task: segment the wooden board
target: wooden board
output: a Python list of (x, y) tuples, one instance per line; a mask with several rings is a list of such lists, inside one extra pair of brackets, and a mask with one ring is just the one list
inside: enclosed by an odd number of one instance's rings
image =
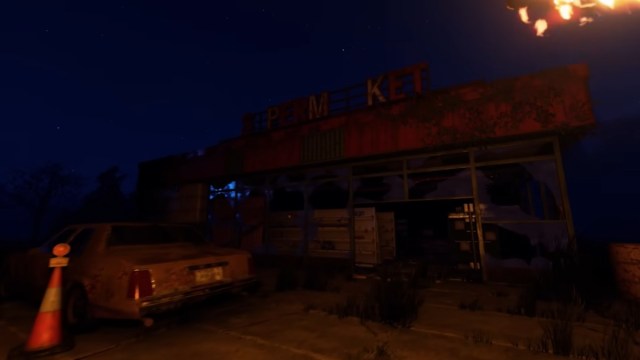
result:
[(393, 212), (376, 212), (378, 233), (380, 248), (380, 257), (382, 261), (389, 260), (394, 260), (396, 256), (396, 241), (395, 220), (395, 216)]
[(356, 265), (376, 265), (380, 263), (380, 255), (377, 228), (376, 225), (376, 215), (375, 208), (354, 208), (355, 234), (355, 261)]
[(349, 213), (347, 209), (329, 209), (327, 210), (314, 210), (311, 215), (312, 230), (310, 235), (309, 252), (311, 256), (318, 257), (343, 258), (349, 258), (351, 251), (350, 233), (349, 224)]

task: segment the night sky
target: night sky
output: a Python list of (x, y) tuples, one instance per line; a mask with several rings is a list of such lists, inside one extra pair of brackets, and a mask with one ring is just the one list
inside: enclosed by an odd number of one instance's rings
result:
[(4, 2), (0, 9), (0, 118), (0, 180), (13, 168), (29, 168), (48, 161), (59, 161), (89, 178), (114, 164), (130, 175), (125, 189), (133, 190), (138, 162), (213, 145), (220, 140), (239, 135), (242, 113), (260, 110), (288, 99), (363, 82), (365, 78), (419, 62), (430, 63), (433, 88), (482, 79), (490, 80), (578, 62), (589, 63), (592, 73), (592, 93), (599, 122), (640, 114), (640, 46), (640, 13), (605, 14), (583, 28), (574, 23), (549, 28), (546, 37), (536, 37), (532, 28), (521, 23), (516, 12), (508, 10), (503, 0), (307, 1), (259, 1), (127, 2), (110, 0), (73, 2), (31, 1)]

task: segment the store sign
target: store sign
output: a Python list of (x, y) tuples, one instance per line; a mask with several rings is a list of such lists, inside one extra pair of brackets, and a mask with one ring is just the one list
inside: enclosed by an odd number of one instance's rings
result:
[(245, 128), (251, 132), (262, 131), (306, 121), (310, 121), (340, 114), (347, 111), (359, 109), (421, 95), (428, 89), (428, 66), (424, 64), (419, 64), (368, 79), (364, 83), (339, 90), (311, 95), (307, 97), (286, 102), (269, 108), (263, 112), (255, 114), (249, 114), (245, 116)]

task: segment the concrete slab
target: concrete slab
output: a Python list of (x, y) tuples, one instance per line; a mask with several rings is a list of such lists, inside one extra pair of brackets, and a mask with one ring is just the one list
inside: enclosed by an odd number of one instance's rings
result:
[[(265, 292), (252, 296), (239, 296), (206, 302), (160, 318), (152, 329), (144, 329), (136, 322), (104, 322), (95, 332), (76, 336), (77, 346), (70, 352), (56, 356), (56, 360), (87, 359), (165, 359), (170, 358), (267, 359), (314, 359), (318, 360), (363, 359), (376, 348), (395, 359), (476, 359), (517, 358), (521, 360), (546, 358), (526, 350), (526, 341), (540, 336), (540, 319), (509, 315), (492, 311), (477, 311), (461, 310), (456, 302), (460, 296), (467, 298), (469, 294), (486, 294), (487, 289), (473, 285), (468, 293), (459, 285), (437, 288), (427, 294), (427, 300), (413, 329), (395, 329), (375, 323), (364, 323), (354, 318), (339, 319), (320, 310), (367, 289), (362, 282), (344, 284), (340, 292), (293, 291), (289, 292)], [(0, 306), (0, 351), (6, 354), (9, 349), (25, 339), (37, 310), (19, 303), (5, 303)], [(587, 324), (578, 326), (576, 334), (580, 341), (600, 341), (601, 329)]]

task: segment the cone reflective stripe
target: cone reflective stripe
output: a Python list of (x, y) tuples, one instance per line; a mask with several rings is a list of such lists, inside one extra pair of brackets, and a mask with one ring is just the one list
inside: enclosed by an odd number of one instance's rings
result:
[(54, 267), (47, 289), (29, 337), (25, 346), (25, 351), (38, 351), (54, 347), (62, 343), (62, 339), (61, 307), (62, 303), (62, 269), (59, 267)]

